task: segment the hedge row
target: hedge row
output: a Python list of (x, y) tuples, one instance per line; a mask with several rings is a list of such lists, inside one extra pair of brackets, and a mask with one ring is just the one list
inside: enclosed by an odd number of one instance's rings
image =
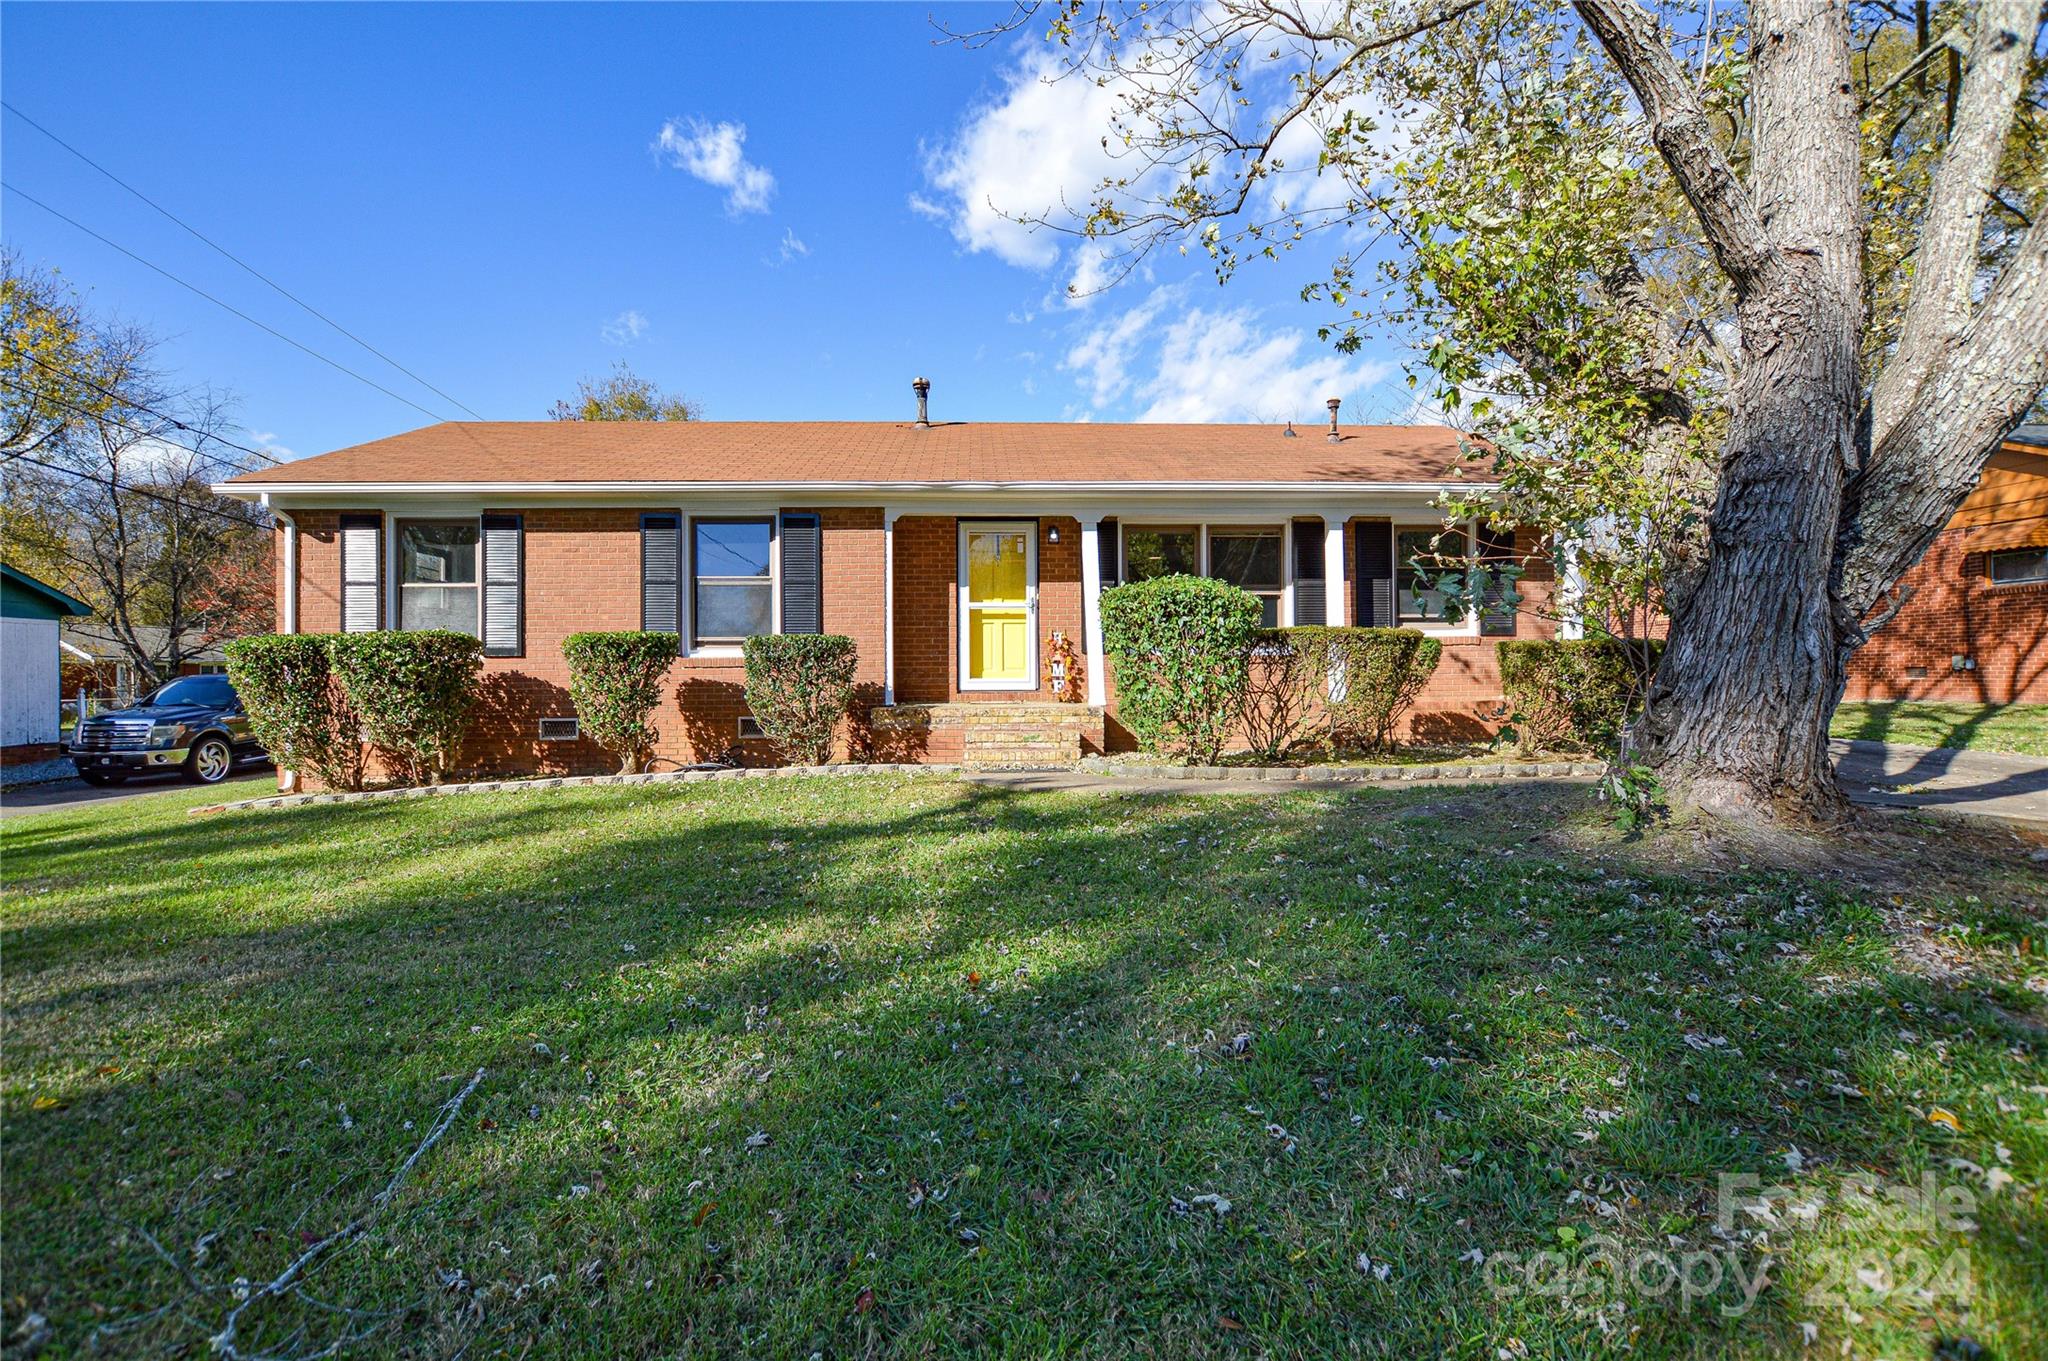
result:
[(308, 771), (332, 788), (360, 790), (370, 750), (403, 781), (416, 784), (440, 779), (449, 771), (469, 722), (481, 666), (481, 642), (473, 636), (443, 630), (326, 635), (269, 635), (236, 640), (226, 647), (229, 674), (255, 734), (282, 768)]
[(1610, 750), (1618, 746), (1623, 732), (1640, 708), (1662, 646), (1656, 641), (1623, 644), (1612, 639), (1584, 640), (1521, 640), (1497, 644), (1501, 679), (1510, 714), (1509, 727), (1523, 751)]
[(1143, 748), (1200, 763), (1213, 762), (1233, 729), (1242, 731), (1254, 752), (1271, 760), (1312, 737), (1338, 748), (1383, 749), (1441, 659), (1441, 642), (1412, 629), (1313, 627), (1262, 629), (1258, 599), (1221, 581), (1175, 574), (1117, 587), (1101, 597), (1105, 649), (1115, 663), (1119, 716)]
[[(401, 782), (419, 784), (441, 780), (452, 769), (477, 698), (482, 649), (476, 637), (448, 631), (426, 630), (324, 635), (268, 635), (238, 640), (227, 646), (229, 673), (258, 738), (282, 768), (306, 772), (333, 789), (360, 790), (372, 751)], [(829, 758), (834, 732), (847, 707), (858, 657), (853, 640), (836, 635), (775, 635), (745, 641), (746, 699), (764, 734), (790, 759), (819, 765)], [(660, 735), (652, 718), (661, 701), (663, 679), (678, 653), (673, 632), (579, 632), (563, 640), (572, 696), (582, 732), (619, 759), (622, 774), (638, 772)]]

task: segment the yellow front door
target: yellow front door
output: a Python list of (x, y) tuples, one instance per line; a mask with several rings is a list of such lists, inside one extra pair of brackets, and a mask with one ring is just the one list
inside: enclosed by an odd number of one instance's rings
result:
[(1029, 688), (1034, 684), (1031, 583), (1033, 535), (1027, 527), (997, 527), (964, 529), (966, 678), (971, 683)]

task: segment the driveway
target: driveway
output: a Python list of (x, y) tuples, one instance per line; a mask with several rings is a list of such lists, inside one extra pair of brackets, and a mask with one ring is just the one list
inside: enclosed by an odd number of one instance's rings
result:
[(1915, 748), (1865, 740), (1831, 742), (1844, 791), (1855, 801), (1875, 806), (1943, 808), (2028, 825), (2048, 832), (2048, 759), (2001, 753)]
[[(119, 802), (197, 788), (174, 773), (139, 776), (120, 786), (99, 788), (73, 778), (0, 790), (0, 819), (85, 805)], [(234, 775), (214, 788), (237, 791), (229, 797), (257, 797), (275, 786), (276, 776), (271, 767), (262, 766)]]

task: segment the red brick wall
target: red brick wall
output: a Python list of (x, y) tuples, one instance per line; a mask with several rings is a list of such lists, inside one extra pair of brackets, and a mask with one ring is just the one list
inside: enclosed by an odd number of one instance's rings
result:
[[(461, 764), (482, 772), (578, 772), (608, 769), (612, 760), (591, 742), (539, 742), (538, 719), (573, 714), (560, 644), (570, 632), (639, 627), (639, 508), (524, 509), (526, 569), (525, 657), (485, 659), (483, 703)], [(1054, 698), (1040, 676), (1037, 690), (1024, 692), (961, 691), (958, 684), (958, 520), (950, 516), (904, 516), (895, 523), (896, 696), (901, 703), (1043, 701)], [(885, 679), (883, 517), (878, 508), (823, 509), (825, 629), (853, 637), (860, 651), (855, 715), (881, 704)], [(736, 738), (736, 721), (745, 711), (739, 658), (680, 657), (668, 677), (674, 698), (658, 712), (657, 765), (725, 757), (750, 763), (773, 759), (764, 743)], [(1420, 737), (1471, 735), (1490, 729), (1501, 701), (1493, 638), (1452, 638), (1410, 725)], [(1071, 518), (1045, 517), (1038, 524), (1040, 641), (1057, 629), (1082, 642), (1080, 525)], [(329, 633), (339, 628), (339, 511), (301, 511), (299, 521), (299, 629)], [(856, 721), (845, 735), (842, 750), (881, 759), (957, 760), (957, 734), (940, 734), (918, 750), (898, 749)], [(1551, 637), (1555, 626), (1546, 616), (1554, 583), (1547, 558), (1532, 557), (1520, 586), (1524, 599), (1518, 637)], [(1355, 616), (1355, 520), (1346, 538), (1347, 582)], [(1112, 721), (1108, 738), (1114, 747), (1126, 736)], [(1536, 541), (1525, 536), (1517, 553), (1533, 554)], [(1114, 682), (1109, 677), (1109, 712), (1114, 715)]]
[[(1045, 681), (1042, 655), (1037, 689), (1030, 691), (963, 691), (959, 687), (958, 517), (904, 516), (895, 525), (896, 692), (899, 703), (925, 703), (967, 700), (978, 702), (1042, 702), (1056, 698)], [(1063, 631), (1079, 649), (1083, 645), (1080, 526), (1073, 518), (1047, 517), (1038, 520), (1039, 630), (1041, 648), (1054, 631)], [(1060, 542), (1051, 541), (1056, 529)]]
[[(1995, 584), (1988, 578), (1985, 549), (2048, 543), (2048, 518), (2036, 517), (2027, 522), (2008, 522), (1993, 529), (1957, 524), (1944, 531), (1901, 583), (1914, 593), (1895, 616), (1852, 656), (1845, 698), (1852, 701), (1910, 699), (1970, 703), (2048, 703), (2048, 583)], [(1956, 670), (1954, 657), (1973, 659), (1975, 668)]]
[[(574, 715), (561, 648), (567, 634), (588, 630), (631, 630), (641, 623), (639, 508), (549, 508), (523, 510), (525, 537), (525, 656), (486, 659), (476, 720), (459, 760), (464, 768), (488, 773), (593, 772), (615, 768), (613, 759), (592, 741), (541, 742), (536, 735), (539, 718)], [(854, 638), (858, 650), (857, 709), (881, 702), (884, 659), (882, 628), (882, 514), (878, 508), (823, 509), (824, 627)], [(656, 766), (727, 757), (748, 764), (773, 760), (765, 742), (737, 738), (737, 720), (744, 712), (742, 663), (738, 657), (681, 657), (666, 678), (673, 698), (657, 711)], [(338, 512), (300, 512), (300, 630), (331, 633), (339, 628)], [(848, 731), (841, 746), (865, 741), (861, 730)]]

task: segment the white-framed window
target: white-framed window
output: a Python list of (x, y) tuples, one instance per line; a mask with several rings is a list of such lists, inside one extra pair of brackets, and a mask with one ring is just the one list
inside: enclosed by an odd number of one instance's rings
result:
[(2048, 546), (1990, 553), (1987, 558), (1987, 571), (1990, 581), (1995, 584), (2048, 583)]
[(1270, 628), (1279, 626), (1281, 597), (1284, 588), (1282, 531), (1280, 527), (1211, 527), (1207, 533), (1208, 554), (1207, 575), (1233, 584), (1257, 597), (1261, 601), (1263, 626)]
[(478, 565), (479, 521), (472, 519), (410, 519), (397, 521), (398, 596), (398, 627), (403, 630), (445, 629), (477, 635), (479, 631)]
[(1441, 523), (1395, 525), (1395, 553), (1396, 623), (1462, 625), (1466, 620), (1445, 618), (1445, 592), (1435, 588), (1438, 576), (1447, 569), (1463, 569), (1469, 553), (1468, 531), (1463, 527), (1445, 528)]
[(748, 637), (775, 632), (774, 585), (775, 530), (772, 516), (694, 518), (690, 522), (690, 594), (691, 648), (736, 648)]

